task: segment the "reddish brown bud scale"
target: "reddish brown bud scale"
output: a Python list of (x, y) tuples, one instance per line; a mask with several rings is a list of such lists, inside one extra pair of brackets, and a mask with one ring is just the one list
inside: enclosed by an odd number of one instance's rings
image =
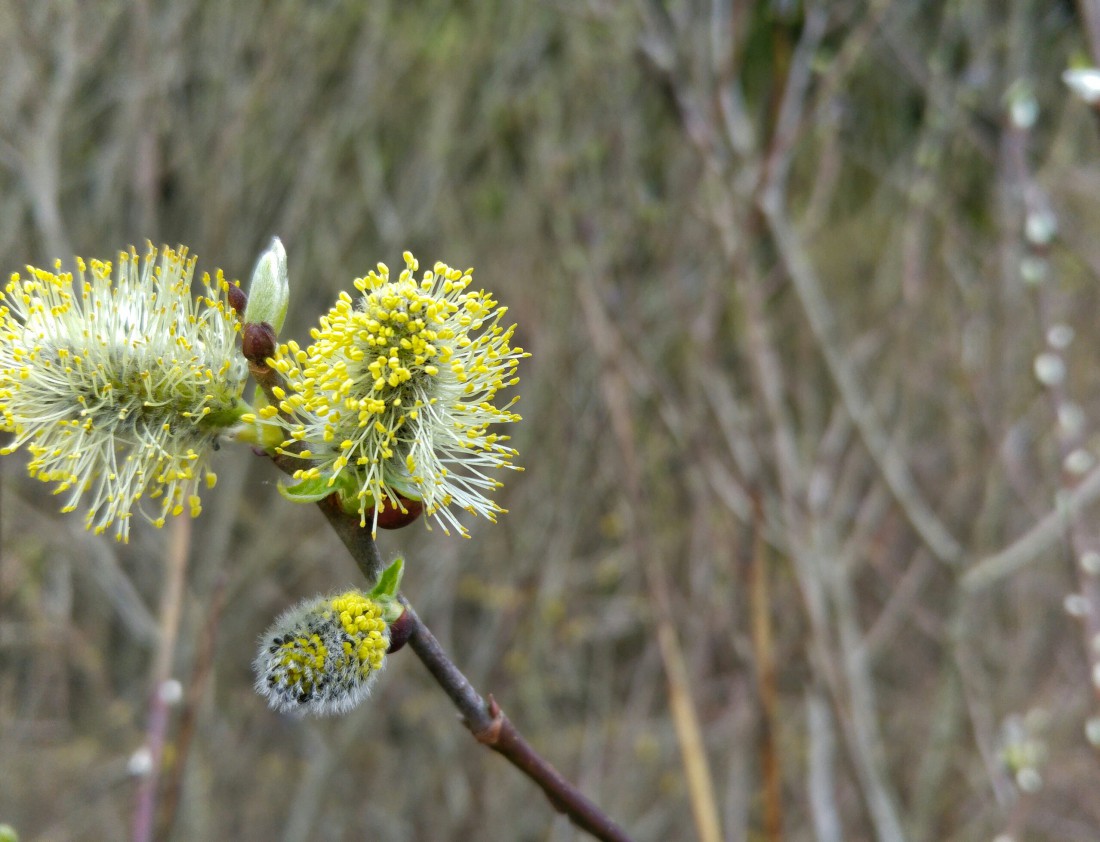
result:
[(386, 529), (397, 529), (408, 525), (416, 520), (422, 513), (424, 507), (422, 501), (408, 499), (398, 495), (399, 506), (386, 499), (381, 507), (377, 509), (377, 526)]
[(242, 355), (251, 362), (258, 365), (265, 365), (268, 358), (273, 357), (275, 353), (276, 337), (275, 331), (269, 323), (250, 323), (245, 325), (242, 332)]
[(247, 295), (237, 284), (229, 284), (227, 296), (230, 305), (239, 317), (243, 317), (244, 312), (247, 304)]
[(387, 654), (393, 653), (399, 650), (403, 647), (410, 637), (415, 628), (415, 623), (412, 619), (410, 612), (406, 610), (394, 621), (388, 627), (390, 638)]

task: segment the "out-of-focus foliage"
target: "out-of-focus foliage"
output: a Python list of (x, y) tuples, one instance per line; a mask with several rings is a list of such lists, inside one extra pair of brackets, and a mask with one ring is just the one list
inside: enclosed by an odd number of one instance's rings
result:
[[(1075, 5), (1037, 0), (954, 2), (723, 3), (489, 2), (38, 0), (0, 5), (0, 265), (10, 270), (151, 240), (187, 244), (206, 267), (243, 279), (273, 234), (286, 244), (292, 290), (284, 337), (301, 339), (338, 292), (381, 260), (395, 267), (403, 250), (466, 267), (512, 311), (525, 360), (514, 440), (526, 473), (507, 476), (500, 525), (471, 520), (471, 541), (414, 528), (381, 536), (382, 552), (409, 558), (404, 590), (477, 688), (493, 694), (529, 739), (640, 840), (693, 839), (696, 824), (667, 678), (680, 655), (699, 724), (725, 838), (763, 839), (776, 795), (789, 839), (1098, 839), (1100, 763), (1085, 726), (1097, 713), (1094, 581), (1079, 563), (1100, 537), (1085, 518), (1056, 526), (1005, 576), (965, 578), (1055, 510), (1059, 495), (1090, 487), (1100, 396), (1095, 360), (1100, 269), (1100, 143), (1095, 116), (1060, 85), (1060, 72), (1089, 48)], [(161, 836), (176, 839), (567, 839), (575, 834), (526, 780), (472, 741), (412, 654), (393, 655), (369, 703), (342, 719), (303, 723), (278, 717), (251, 690), (254, 641), (275, 615), (303, 596), (362, 583), (318, 511), (281, 500), (265, 460), (222, 449), (218, 486), (197, 523), (176, 666), (194, 722), (174, 822)], [(126, 763), (143, 740), (166, 535), (136, 523), (127, 547), (92, 538), (9, 456), (0, 463), (0, 817), (27, 839), (123, 839), (135, 790)], [(1041, 353), (1057, 355), (1067, 376), (1040, 384), (1033, 363)], [(1044, 212), (1058, 221), (1053, 243), (1025, 236)], [(777, 216), (763, 212), (769, 184), (785, 199)], [(180, 752), (172, 727), (166, 778)], [(1036, 104), (1034, 124), (1008, 112)]]

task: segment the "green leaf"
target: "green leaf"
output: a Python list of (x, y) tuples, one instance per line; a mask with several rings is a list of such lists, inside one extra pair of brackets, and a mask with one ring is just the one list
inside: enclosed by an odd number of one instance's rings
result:
[(399, 555), (381, 575), (378, 582), (368, 595), (373, 599), (384, 601), (395, 599), (400, 586), (400, 582), (403, 572), (403, 558)]
[(294, 485), (287, 486), (280, 483), (278, 487), (279, 493), (285, 498), (293, 502), (302, 503), (315, 503), (329, 496), (335, 490), (330, 483), (330, 477), (322, 475), (322, 476), (303, 480)]

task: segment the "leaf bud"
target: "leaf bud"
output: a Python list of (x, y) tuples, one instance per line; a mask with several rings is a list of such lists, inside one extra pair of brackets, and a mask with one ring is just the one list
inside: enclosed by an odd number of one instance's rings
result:
[(276, 334), (282, 328), (287, 311), (289, 299), (289, 288), (286, 252), (279, 238), (275, 236), (269, 246), (260, 256), (253, 272), (243, 319), (245, 323), (268, 323)]

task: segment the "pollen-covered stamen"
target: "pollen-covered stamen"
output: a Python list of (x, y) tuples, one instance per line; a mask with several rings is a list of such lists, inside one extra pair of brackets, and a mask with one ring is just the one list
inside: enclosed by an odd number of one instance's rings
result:
[(514, 329), (500, 326), (505, 311), (488, 293), (469, 289), (473, 276), (440, 263), (416, 280), (417, 262), (406, 252), (404, 269), (395, 281), (385, 266), (354, 282), (362, 297), (356, 301), (345, 292), (312, 333), (313, 343), (304, 351), (294, 342), (279, 347), (274, 365), (294, 390), (281, 401), (280, 410), (298, 421), (284, 447), (304, 440), (316, 465), (295, 474), (300, 480), (327, 477), (334, 486), (343, 473), (352, 474), (361, 521), (375, 524), (386, 507), (401, 509), (401, 499), (421, 499), (428, 514), (466, 534), (448, 507), (452, 505), (493, 519), (501, 509), (484, 494), (500, 486), (484, 474), (482, 469), (508, 467), (516, 452), (505, 444), (507, 437), (490, 433), (491, 425), (519, 420), (510, 403), (500, 409), (492, 404), (499, 390), (516, 384), (515, 370), (524, 352), (509, 345)]

